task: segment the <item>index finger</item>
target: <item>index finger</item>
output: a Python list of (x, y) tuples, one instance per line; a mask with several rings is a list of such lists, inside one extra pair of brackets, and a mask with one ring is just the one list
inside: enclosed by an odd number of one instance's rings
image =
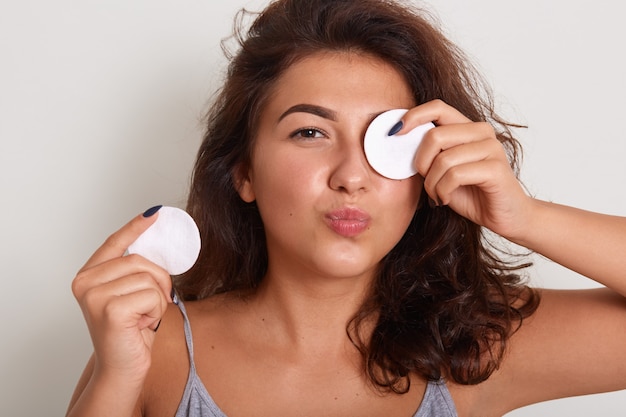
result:
[(473, 122), (456, 109), (441, 100), (433, 100), (426, 103), (416, 106), (403, 115), (402, 120), (402, 128), (396, 134), (401, 135), (425, 123), (432, 122), (436, 125), (458, 124)]
[(130, 245), (158, 219), (158, 212), (162, 206), (158, 205), (147, 210), (142, 214), (138, 215), (125, 225), (107, 238), (103, 244), (96, 250), (81, 269), (82, 271), (112, 259), (122, 257)]

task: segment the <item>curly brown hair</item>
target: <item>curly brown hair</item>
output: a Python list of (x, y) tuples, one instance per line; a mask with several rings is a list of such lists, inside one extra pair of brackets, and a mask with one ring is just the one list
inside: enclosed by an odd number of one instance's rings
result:
[[(208, 115), (207, 130), (195, 164), (187, 209), (199, 225), (203, 243), (199, 260), (192, 270), (175, 280), (182, 299), (201, 299), (215, 294), (234, 291), (254, 291), (264, 276), (268, 263), (263, 224), (255, 204), (242, 202), (237, 192), (233, 172), (249, 163), (260, 111), (281, 74), (295, 61), (318, 51), (352, 51), (377, 57), (394, 66), (406, 79), (418, 104), (440, 98), (474, 121), (487, 121), (495, 127), (499, 139), (507, 151), (513, 169), (517, 172), (520, 147), (511, 132), (514, 125), (504, 122), (495, 114), (489, 90), (460, 50), (443, 35), (435, 20), (427, 11), (388, 0), (278, 0), (257, 16), (247, 33), (241, 29), (246, 12), (240, 13), (236, 35), (238, 49), (231, 59), (225, 83)], [(421, 204), (402, 239), (382, 261), (371, 293), (346, 329), (349, 337), (362, 354), (367, 375), (377, 388), (400, 393), (408, 392), (412, 372), (432, 380), (448, 378), (463, 384), (474, 384), (486, 380), (502, 361), (508, 338), (537, 307), (540, 297), (525, 285), (518, 271), (529, 264), (505, 262), (482, 228), (445, 207), (431, 208), (423, 192)], [(365, 323), (375, 318), (374, 332), (364, 335)]]

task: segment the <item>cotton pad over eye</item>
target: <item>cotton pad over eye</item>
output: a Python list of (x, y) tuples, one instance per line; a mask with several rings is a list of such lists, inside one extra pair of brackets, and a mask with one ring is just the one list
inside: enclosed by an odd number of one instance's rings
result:
[(436, 126), (432, 122), (417, 127), (405, 134), (388, 136), (390, 130), (402, 117), (408, 110), (404, 109), (394, 109), (382, 113), (373, 120), (367, 129), (364, 140), (364, 149), (367, 160), (374, 170), (383, 176), (394, 180), (406, 179), (418, 173), (414, 166), (414, 160), (417, 149), (425, 133)]
[(138, 254), (167, 270), (170, 275), (179, 275), (189, 270), (195, 263), (200, 252), (201, 242), (198, 227), (190, 215), (183, 210), (173, 207), (164, 206), (158, 212), (158, 218), (128, 249), (128, 254)]

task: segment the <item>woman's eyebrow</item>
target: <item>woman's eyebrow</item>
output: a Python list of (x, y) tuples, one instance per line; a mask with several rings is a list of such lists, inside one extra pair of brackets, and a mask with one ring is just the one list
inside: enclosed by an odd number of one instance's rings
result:
[(302, 103), (304, 104), (297, 104), (293, 106), (288, 109), (279, 117), (278, 122), (285, 118), (289, 114), (300, 112), (308, 113), (333, 121), (337, 121), (337, 113), (334, 111), (324, 107), (316, 105)]
[[(293, 113), (302, 112), (311, 114), (333, 121), (337, 121), (338, 119), (337, 113), (333, 110), (321, 106), (310, 104), (303, 103), (292, 106), (279, 116), (278, 123), (288, 115)], [(369, 122), (373, 121), (376, 117), (388, 110), (381, 110), (383, 111), (376, 112), (369, 114)]]

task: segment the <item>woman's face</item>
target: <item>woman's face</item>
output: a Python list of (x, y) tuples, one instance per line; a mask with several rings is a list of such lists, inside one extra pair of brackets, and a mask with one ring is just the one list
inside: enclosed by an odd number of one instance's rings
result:
[(423, 180), (418, 176), (403, 181), (389, 180), (376, 173), (369, 165), (364, 155), (363, 140), (366, 129), (375, 116), (389, 109), (410, 108), (415, 105), (408, 86), (401, 74), (384, 62), (365, 54), (329, 52), (314, 54), (290, 66), (279, 79), (261, 114), (250, 166), (239, 178), (239, 191), (243, 200), (250, 202), (256, 200), (265, 227), (269, 259), (268, 274), (290, 274), (297, 277), (371, 277), (381, 259), (394, 247), (406, 230), (417, 207)]

